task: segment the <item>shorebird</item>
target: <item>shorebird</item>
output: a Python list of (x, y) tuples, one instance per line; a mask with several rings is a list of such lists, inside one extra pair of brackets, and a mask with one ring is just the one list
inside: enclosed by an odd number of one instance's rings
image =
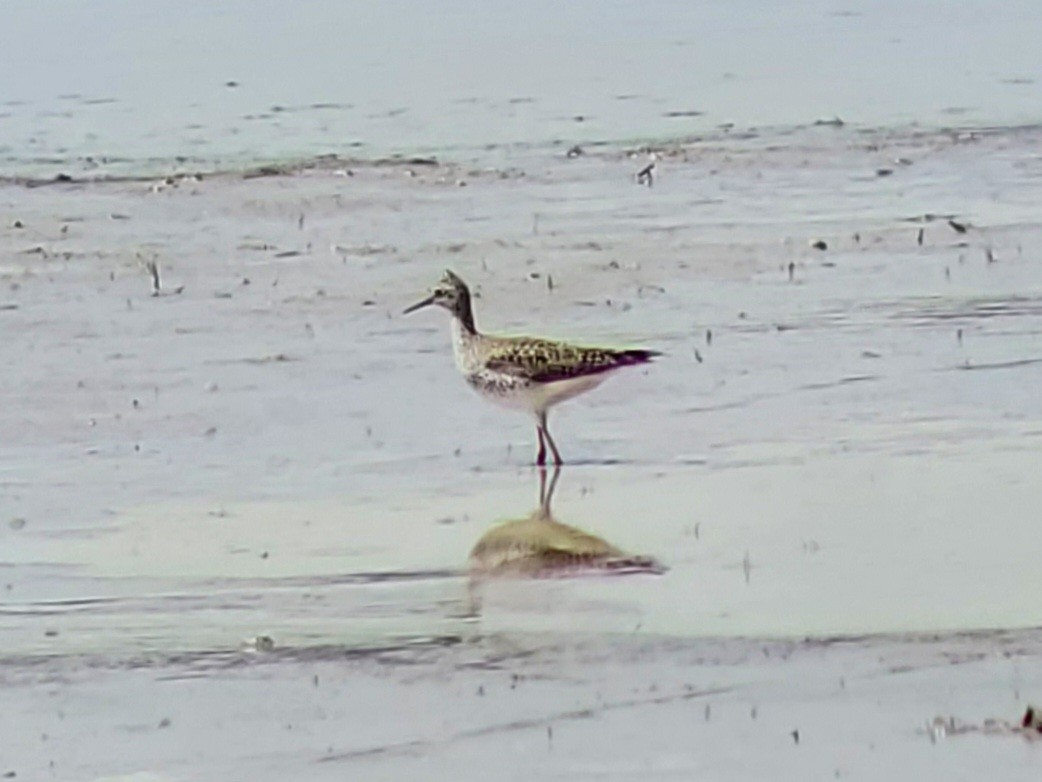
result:
[(562, 342), (521, 336), (511, 337), (487, 335), (478, 331), (474, 319), (470, 292), (466, 284), (449, 269), (427, 298), (407, 308), (403, 315), (436, 304), (452, 314), (452, 344), (457, 367), (469, 385), (485, 398), (504, 407), (527, 412), (535, 417), (538, 441), (536, 465), (545, 466), (548, 445), (557, 466), (564, 463), (547, 426), (547, 414), (551, 407), (595, 388), (620, 368), (648, 363), (661, 353), (640, 349), (622, 350), (578, 346)]

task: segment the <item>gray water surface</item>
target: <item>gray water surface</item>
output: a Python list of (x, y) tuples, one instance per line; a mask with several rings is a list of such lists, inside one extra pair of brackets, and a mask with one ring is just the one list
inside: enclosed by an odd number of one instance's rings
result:
[(739, 128), (798, 125), (837, 118), (863, 126), (1014, 125), (1039, 121), (1042, 54), (1035, 39), (1042, 26), (1042, 6), (1031, 0), (986, 0), (780, 3), (772, 0), (615, 2), (593, 0), (466, 3), (459, 0), (372, 2), (255, 3), (242, 0), (155, 2), (57, 0), (45, 3), (7, 3), (0, 38), (0, 175), (164, 172), (179, 167), (212, 168), (327, 154), (366, 158), (422, 152), (500, 159), (518, 147), (691, 136), (735, 123)]

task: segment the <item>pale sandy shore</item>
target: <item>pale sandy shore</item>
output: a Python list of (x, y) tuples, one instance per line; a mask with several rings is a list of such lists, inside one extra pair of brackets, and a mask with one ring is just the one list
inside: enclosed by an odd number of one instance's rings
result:
[[(1042, 695), (1039, 447), (1042, 443), (1042, 177), (1037, 128), (914, 133), (813, 126), (780, 133), (721, 135), (658, 149), (653, 188), (633, 182), (649, 151), (594, 147), (568, 158), (563, 147), (505, 157), (498, 168), (421, 161), (362, 164), (328, 159), (259, 176), (226, 173), (157, 181), (7, 183), (0, 187), (0, 506), (0, 771), (25, 779), (98, 780), (501, 778), (514, 779), (1034, 779), (1042, 745), (988, 720), (1014, 721)], [(474, 582), (467, 574), (468, 551), (497, 522), (529, 516), (537, 501), (530, 423), (478, 402), (455, 375), (441, 313), (398, 315), (450, 266), (476, 287), (479, 324), (490, 329), (652, 347), (668, 356), (561, 410), (553, 429), (567, 459), (554, 503), (555, 518), (662, 564), (664, 572)], [(162, 285), (154, 297), (145, 263), (156, 261)]]

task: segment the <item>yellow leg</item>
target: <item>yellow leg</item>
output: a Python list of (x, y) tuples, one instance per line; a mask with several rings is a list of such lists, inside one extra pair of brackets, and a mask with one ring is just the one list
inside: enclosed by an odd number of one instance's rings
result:
[[(539, 414), (538, 424), (538, 428), (540, 436), (540, 454), (545, 458), (545, 453), (543, 453), (543, 442), (545, 437), (546, 444), (548, 444), (553, 455), (555, 464), (559, 466), (563, 464), (563, 460), (549, 431), (547, 425), (547, 413), (544, 411)], [(544, 462), (536, 462), (540, 465)]]
[(540, 467), (544, 467), (546, 462), (546, 450), (543, 431), (541, 427), (537, 425), (538, 444), (538, 448), (536, 460), (536, 465)]

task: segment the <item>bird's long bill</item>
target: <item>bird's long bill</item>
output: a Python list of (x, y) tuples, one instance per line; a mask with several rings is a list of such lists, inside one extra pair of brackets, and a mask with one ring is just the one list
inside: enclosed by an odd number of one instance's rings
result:
[(420, 309), (421, 309), (434, 303), (435, 298), (433, 295), (405, 309), (402, 314), (408, 314)]

